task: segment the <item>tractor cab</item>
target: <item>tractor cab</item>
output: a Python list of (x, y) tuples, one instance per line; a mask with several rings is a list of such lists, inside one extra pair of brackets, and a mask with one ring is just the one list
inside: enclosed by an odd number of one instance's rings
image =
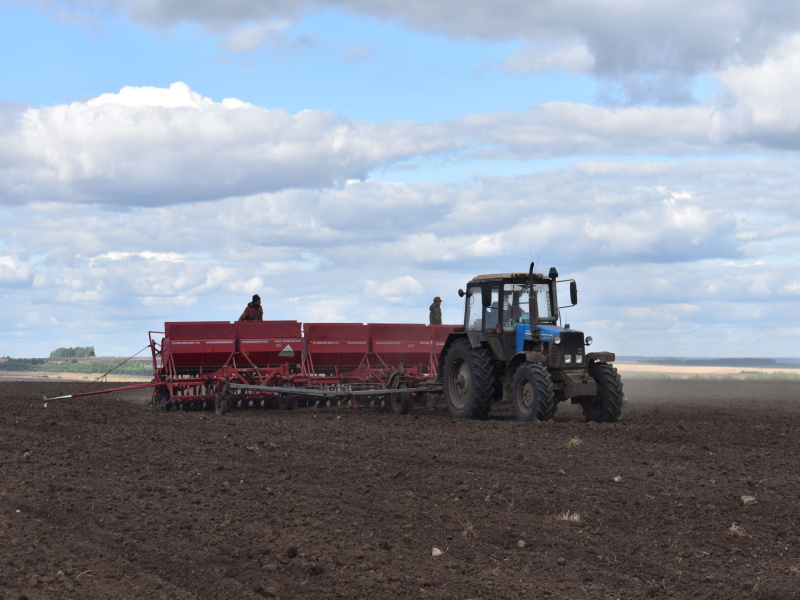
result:
[[(459, 290), (459, 296), (466, 296), (465, 306), (464, 329), (468, 334), (489, 345), (497, 358), (507, 360), (517, 353), (533, 349), (534, 344), (538, 344), (540, 332), (545, 337), (551, 337), (558, 328), (557, 278), (559, 273), (552, 267), (548, 276), (531, 271), (527, 273), (508, 273), (481, 275), (475, 277), (468, 283), (466, 292)], [(572, 280), (570, 287), (572, 305), (577, 304), (577, 288)]]

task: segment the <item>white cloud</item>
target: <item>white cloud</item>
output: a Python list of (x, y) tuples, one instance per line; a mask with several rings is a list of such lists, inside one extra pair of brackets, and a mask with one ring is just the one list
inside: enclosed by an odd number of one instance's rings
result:
[(592, 67), (594, 59), (585, 46), (574, 46), (566, 48), (555, 49), (545, 48), (535, 44), (527, 44), (510, 56), (503, 64), (504, 69), (510, 73), (529, 74), (547, 70), (562, 69), (572, 73), (584, 73)]
[(5, 286), (25, 284), (30, 280), (32, 269), (26, 264), (20, 263), (11, 256), (0, 256), (0, 286)]
[[(793, 198), (769, 197), (770, 202), (752, 203), (749, 189), (759, 180), (785, 181), (779, 188), (798, 184), (797, 174), (785, 163), (759, 164), (704, 160), (657, 165), (634, 163), (585, 163), (519, 178), (493, 178), (467, 185), (355, 182), (336, 190), (290, 191), (192, 205), (191, 210), (177, 206), (139, 209), (125, 213), (79, 206), (51, 213), (22, 207), (9, 210), (0, 226), (0, 238), (14, 244), (16, 257), (36, 257), (38, 287), (8, 291), (3, 303), (10, 322), (19, 322), (30, 307), (59, 306), (60, 330), (89, 332), (81, 344), (107, 348), (105, 329), (133, 347), (165, 320), (234, 320), (254, 292), (263, 296), (267, 318), (351, 322), (425, 322), (431, 297), (443, 296), (446, 321), (459, 322), (463, 303), (454, 292), (476, 273), (524, 270), (533, 259), (541, 271), (556, 265), (563, 276), (578, 278), (582, 302), (565, 314), (572, 326), (588, 332), (605, 348), (624, 354), (708, 355), (685, 346), (686, 328), (712, 336), (715, 328), (768, 327), (767, 321), (778, 319), (790, 328), (798, 322), (790, 308), (797, 300), (796, 268), (761, 253), (760, 264), (746, 256), (746, 245), (754, 242), (738, 235), (742, 228), (756, 232), (760, 244), (781, 242), (794, 236), (800, 217)], [(763, 227), (777, 213), (788, 227)], [(35, 271), (30, 259), (14, 258), (15, 266)], [(52, 336), (35, 328), (26, 335)], [(37, 236), (13, 234), (35, 229)], [(656, 343), (651, 333), (663, 325)]]
[(248, 294), (265, 293), (265, 286), (263, 278), (259, 276), (256, 276), (245, 279), (235, 280), (228, 284), (227, 289), (231, 291), (235, 291), (242, 290)]
[[(436, 280), (445, 274), (459, 285), (478, 272), (507, 271), (526, 267), (529, 256), (541, 264), (555, 263), (562, 272), (598, 265), (632, 262), (681, 263), (707, 259), (740, 259), (746, 257), (748, 244), (781, 242), (795, 237), (800, 216), (789, 197), (759, 208), (750, 201), (748, 181), (778, 176), (786, 168), (787, 186), (798, 179), (786, 165), (761, 166), (761, 172), (743, 169), (739, 161), (697, 161), (658, 166), (638, 163), (580, 163), (571, 168), (515, 178), (488, 178), (471, 186), (358, 182), (337, 190), (291, 191), (193, 205), (188, 214), (184, 207), (161, 207), (124, 213), (73, 208), (62, 214), (12, 212), (0, 228), (0, 236), (13, 242), (17, 256), (40, 255), (45, 248), (48, 259), (36, 268), (41, 297), (63, 287), (86, 298), (104, 291), (129, 302), (158, 297), (222, 297), (241, 298), (270, 289), (279, 295), (308, 297), (323, 292), (355, 294), (351, 281), (365, 281), (368, 294), (395, 298), (435, 295)], [(783, 227), (772, 227), (769, 215), (785, 213)], [(16, 271), (33, 273), (33, 266), (16, 260)], [(37, 237), (11, 237), (26, 229), (36, 229)], [(692, 192), (663, 184), (682, 180)], [(729, 187), (718, 184), (734, 174), (740, 177)]]
[(464, 135), (483, 145), (472, 151), (477, 155), (510, 158), (527, 158), (565, 155), (618, 154), (670, 154), (705, 153), (712, 149), (710, 135), (711, 111), (705, 107), (664, 108), (660, 107), (639, 107), (611, 108), (560, 102), (538, 105), (522, 113), (477, 114), (461, 118), (456, 122), (464, 127)]
[(795, 276), (793, 279), (785, 283), (780, 289), (782, 293), (791, 295), (800, 296), (800, 277)]
[(800, 92), (800, 34), (796, 34), (783, 40), (767, 57), (763, 62), (755, 65), (740, 65), (732, 66), (720, 73), (719, 78), (729, 94), (730, 105), (717, 111), (714, 121), (714, 134), (718, 141), (732, 143), (756, 143), (768, 146), (796, 149), (800, 148), (800, 107), (796, 100)]
[(800, 8), (794, 3), (785, 3), (776, 11), (773, 4), (746, 0), (632, 0), (552, 2), (548, 0), (440, 0), (436, 2), (398, 2), (390, 0), (218, 0), (152, 0), (145, 2), (130, 0), (83, 0), (66, 5), (58, 0), (32, 0), (36, 5), (61, 17), (69, 15), (78, 20), (86, 16), (92, 19), (98, 6), (128, 15), (135, 21), (161, 30), (187, 21), (227, 36), (222, 45), (233, 51), (247, 51), (266, 43), (272, 32), (266, 23), (280, 23), (279, 28), (296, 21), (309, 9), (333, 10), (400, 23), (410, 29), (437, 33), (457, 39), (520, 40), (548, 46), (555, 40), (569, 40), (572, 47), (586, 47), (585, 52), (572, 50), (538, 64), (518, 55), (509, 59), (514, 68), (539, 69), (553, 65), (574, 69), (590, 65), (594, 74), (621, 87), (624, 96), (635, 101), (653, 99), (674, 103), (689, 100), (692, 77), (738, 63), (748, 65), (757, 64), (782, 36), (800, 30)]
[(231, 98), (217, 103), (196, 93), (180, 82), (166, 89), (125, 87), (119, 94), (105, 94), (89, 101), (27, 110), (0, 143), (0, 197), (4, 203), (39, 200), (156, 206), (242, 195), (285, 188), (329, 187), (350, 179), (363, 178), (372, 168), (404, 158), (457, 149), (463, 142), (445, 134), (441, 125), (405, 123), (372, 124), (356, 123), (324, 111), (305, 110), (293, 116), (279, 109), (264, 109)]
[(108, 252), (90, 259), (92, 264), (105, 259), (113, 261), (118, 261), (138, 257), (147, 260), (151, 260), (169, 262), (184, 262), (186, 257), (181, 254), (173, 252), (163, 252), (142, 251), (138, 252)]
[[(75, 103), (67, 107), (59, 107), (62, 115), (67, 116), (68, 112), (74, 112), (80, 117), (82, 113), (99, 114), (90, 112), (91, 108), (108, 107), (112, 110), (117, 110), (121, 107), (129, 109), (158, 108), (188, 108), (199, 109), (205, 107), (211, 107), (214, 103), (210, 100), (193, 91), (184, 82), (174, 82), (167, 88), (160, 88), (149, 86), (138, 87), (128, 86), (123, 87), (119, 93), (105, 93), (93, 99), (88, 100), (85, 104)], [(38, 120), (39, 112), (29, 113), (31, 120)]]
[(262, 23), (247, 23), (239, 27), (230, 33), (226, 34), (220, 44), (220, 48), (229, 52), (242, 53), (251, 52), (263, 46), (282, 43), (284, 39), (284, 33), (291, 23), (285, 20)]
[(424, 290), (419, 282), (412, 276), (406, 275), (382, 282), (370, 280), (365, 280), (364, 285), (365, 291), (368, 295), (372, 295), (390, 298), (394, 301), (401, 301), (409, 296), (415, 296)]
[[(724, 140), (720, 118), (731, 120), (727, 112), (718, 113), (712, 130), (712, 110), (707, 107), (642, 107), (612, 108), (553, 102), (518, 113), (475, 114), (434, 125), (399, 121), (374, 124), (353, 122), (325, 111), (302, 111), (295, 116), (278, 109), (266, 109), (231, 98), (216, 103), (178, 82), (167, 88), (127, 87), (117, 94), (105, 94), (85, 102), (26, 110), (16, 124), (0, 141), (0, 202), (8, 204), (42, 201), (109, 204), (123, 206), (163, 206), (297, 188), (344, 189), (382, 167), (407, 159), (448, 153), (454, 158), (530, 160), (536, 158), (577, 155), (699, 154), (732, 150), (713, 141)], [(286, 210), (289, 198), (265, 197), (256, 202), (283, 203), (283, 208), (257, 217), (282, 230), (285, 223), (301, 219), (324, 237), (342, 213), (328, 210), (323, 202), (311, 217)], [(346, 190), (351, 201), (362, 203), (364, 220), (385, 219), (387, 198), (375, 203), (374, 196), (353, 194), (361, 187)], [(404, 195), (399, 201), (406, 206), (426, 205), (435, 212), (442, 208), (435, 195), (427, 197)], [(614, 168), (611, 163), (598, 163), (600, 169)], [(413, 221), (413, 212), (399, 213)], [(751, 119), (746, 127), (756, 131)], [(777, 131), (777, 123), (767, 125)]]
[(306, 304), (304, 322), (353, 322), (353, 318), (350, 316), (354, 311), (354, 302), (342, 299), (334, 298), (321, 300), (312, 300)]
[(196, 305), (198, 300), (197, 297), (191, 296), (176, 295), (167, 297), (162, 296), (152, 297), (145, 296), (140, 299), (142, 306), (162, 307), (166, 306), (171, 307), (187, 307)]
[(638, 307), (633, 307), (627, 308), (621, 311), (630, 327), (638, 327), (645, 326), (649, 328), (656, 327), (670, 327), (685, 321), (687, 317), (700, 311), (700, 306), (689, 304), (659, 304), (658, 306)]

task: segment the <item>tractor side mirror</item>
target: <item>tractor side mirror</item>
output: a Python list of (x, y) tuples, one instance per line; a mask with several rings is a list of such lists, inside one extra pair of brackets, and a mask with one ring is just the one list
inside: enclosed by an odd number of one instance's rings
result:
[(578, 294), (577, 285), (575, 281), (570, 281), (570, 296), (572, 305), (576, 305), (578, 302)]

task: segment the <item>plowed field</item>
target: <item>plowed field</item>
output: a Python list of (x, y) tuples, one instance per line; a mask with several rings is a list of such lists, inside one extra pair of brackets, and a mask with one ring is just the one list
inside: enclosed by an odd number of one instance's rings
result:
[(488, 421), (454, 421), (438, 406), (399, 416), (372, 409), (237, 410), (224, 417), (205, 412), (157, 412), (148, 407), (149, 390), (53, 401), (43, 409), (41, 398), (73, 392), (71, 383), (3, 382), (0, 388), (0, 599), (212, 598), (229, 599), (292, 598), (551, 599), (662, 598), (783, 600), (800, 598), (800, 384), (791, 382), (656, 380), (624, 381), (628, 401), (617, 424), (587, 424), (576, 407), (562, 405), (551, 423), (516, 423), (507, 406), (497, 405)]

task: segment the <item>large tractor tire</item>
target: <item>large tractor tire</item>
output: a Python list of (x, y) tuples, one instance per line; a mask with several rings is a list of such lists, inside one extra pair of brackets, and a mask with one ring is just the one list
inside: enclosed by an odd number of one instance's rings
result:
[(552, 418), (555, 410), (554, 392), (550, 373), (543, 365), (534, 363), (526, 363), (517, 368), (512, 381), (512, 407), (517, 421), (546, 421)]
[(452, 418), (485, 419), (490, 409), (495, 386), (495, 378), (489, 352), (486, 348), (472, 348), (468, 340), (460, 339), (454, 342), (448, 350), (444, 362), (443, 376), (445, 405)]
[(597, 385), (597, 395), (593, 397), (583, 397), (580, 402), (586, 421), (603, 422), (616, 422), (621, 414), (624, 398), (621, 379), (617, 371), (613, 366), (606, 363), (592, 363), (589, 367), (589, 374), (595, 381)]

